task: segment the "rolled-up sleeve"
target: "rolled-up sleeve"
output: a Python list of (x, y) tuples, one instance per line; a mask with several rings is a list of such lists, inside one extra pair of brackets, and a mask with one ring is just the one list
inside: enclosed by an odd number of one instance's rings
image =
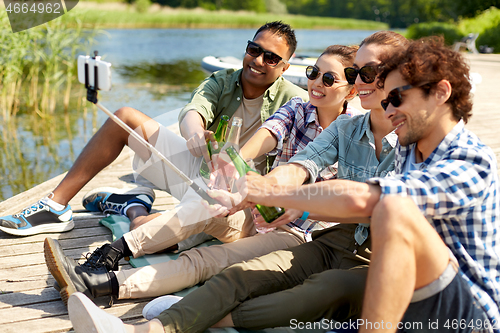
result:
[(420, 209), (424, 216), (436, 219), (448, 218), (466, 213), (471, 209), (475, 208), (477, 204), (483, 202), (486, 193), (484, 189), (489, 187), (492, 180), (491, 166), (487, 159), (475, 158), (468, 160), (460, 160), (449, 158), (440, 161), (423, 170), (416, 170), (390, 177), (369, 179), (367, 183), (380, 185), (381, 197), (388, 195), (397, 195), (410, 197)]
[(192, 110), (198, 112), (204, 119), (206, 127), (213, 122), (217, 104), (220, 96), (222, 87), (216, 79), (214, 75), (212, 75), (204, 80), (192, 93), (189, 103), (180, 111), (178, 119), (179, 123), (181, 123), (187, 113)]
[(314, 141), (308, 144), (305, 149), (300, 152), (290, 159), (288, 163), (294, 163), (303, 166), (309, 173), (309, 183), (314, 183), (317, 178), (320, 171), (329, 166), (335, 164), (338, 160), (338, 151), (339, 143), (338, 130), (335, 122), (332, 122)]
[(268, 153), (268, 155), (275, 155), (279, 150), (283, 149), (284, 140), (289, 137), (297, 111), (298, 102), (303, 102), (301, 98), (294, 98), (279, 109), (271, 116), (266, 120), (260, 128), (264, 128), (268, 130), (276, 137), (277, 141), (277, 146), (273, 150)]

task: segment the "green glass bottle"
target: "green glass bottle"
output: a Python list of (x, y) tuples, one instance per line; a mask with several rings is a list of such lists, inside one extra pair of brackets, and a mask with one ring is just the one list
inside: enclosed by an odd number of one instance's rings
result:
[[(225, 151), (230, 158), (239, 174), (241, 177), (245, 176), (247, 172), (251, 171), (256, 173), (257, 171), (249, 167), (242, 157), (237, 153), (233, 146), (229, 146)], [(256, 208), (267, 223), (270, 223), (280, 216), (284, 214), (285, 210), (280, 207), (275, 207), (263, 206), (256, 203)]]
[[(217, 143), (218, 147), (217, 149), (213, 148), (211, 144), (211, 141), (207, 139), (206, 143), (210, 159), (213, 154), (217, 154), (223, 146), (225, 142), (226, 133), (228, 125), (229, 120), (229, 116), (225, 115), (222, 115), (220, 120), (216, 131), (214, 134), (215, 139)], [(206, 179), (210, 179), (210, 170), (205, 160), (202, 158), (200, 169), (200, 175)]]
[[(224, 145), (220, 150), (221, 154), (219, 155), (227, 155), (223, 153), (230, 146), (234, 147), (236, 152), (239, 152), (239, 141), (242, 124), (242, 118), (238, 117), (233, 117), (232, 123), (228, 134), (227, 139)], [(212, 189), (225, 189), (229, 191), (233, 188), (233, 184), (235, 180), (233, 177), (228, 177), (223, 169), (220, 169), (215, 178), (213, 182)], [(219, 166), (220, 165), (214, 165), (214, 168), (219, 169)]]

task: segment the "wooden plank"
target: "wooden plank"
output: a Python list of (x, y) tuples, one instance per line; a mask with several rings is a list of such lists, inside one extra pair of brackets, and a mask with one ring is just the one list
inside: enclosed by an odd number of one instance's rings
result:
[(55, 289), (51, 287), (45, 288), (39, 288), (31, 290), (25, 290), (27, 291), (5, 294), (0, 294), (0, 309), (22, 306), (33, 304), (41, 303), (51, 301), (61, 300), (59, 293)]
[[(26, 312), (21, 321), (14, 311), (16, 308), (0, 310), (0, 323), (2, 323), (2, 332), (28, 332), (32, 333), (45, 332), (60, 332), (69, 330), (72, 327), (65, 307), (62, 302), (55, 301), (41, 304), (36, 308), (31, 306), (23, 307), (23, 312)], [(104, 309), (106, 312), (119, 317), (126, 322), (129, 320), (142, 320), (142, 309), (149, 299), (145, 301), (134, 303), (117, 304), (110, 308)], [(2, 319), (2, 317), (7, 318), (16, 318), (14, 319)]]

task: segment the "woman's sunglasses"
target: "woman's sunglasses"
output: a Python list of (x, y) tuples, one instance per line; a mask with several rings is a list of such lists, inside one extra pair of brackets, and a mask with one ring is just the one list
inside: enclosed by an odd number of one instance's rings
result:
[(287, 61), (283, 60), (283, 58), (276, 54), (270, 51), (265, 50), (260, 46), (254, 42), (249, 40), (246, 49), (246, 53), (255, 58), (259, 57), (263, 52), (263, 61), (268, 65), (272, 67), (274, 67), (278, 65), (280, 61), (283, 61), (286, 65)]
[(376, 66), (366, 65), (368, 66), (364, 66), (359, 69), (352, 67), (348, 67), (344, 69), (345, 75), (348, 83), (350, 84), (354, 84), (358, 75), (359, 74), (362, 81), (366, 83), (370, 83), (374, 82), (376, 77), (377, 77), (378, 71), (377, 67)]
[[(331, 87), (334, 83), (338, 82), (342, 82), (347, 83), (347, 81), (337, 80), (332, 73), (324, 73), (322, 79), (322, 81), (325, 87)], [(321, 73), (317, 67), (313, 66), (307, 66), (306, 71), (306, 77), (310, 80), (316, 80)]]
[(401, 93), (402, 92), (413, 88), (417, 88), (421, 86), (406, 85), (404, 86), (398, 87), (390, 91), (386, 99), (381, 100), (381, 106), (385, 111), (388, 107), (391, 103), (394, 107), (398, 107), (403, 103), (403, 99)]

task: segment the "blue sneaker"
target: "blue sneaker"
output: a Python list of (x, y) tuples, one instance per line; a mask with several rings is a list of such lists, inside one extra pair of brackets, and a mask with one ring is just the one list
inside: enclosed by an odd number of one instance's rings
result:
[(121, 189), (109, 187), (103, 187), (92, 190), (85, 195), (82, 203), (86, 210), (90, 211), (101, 212), (108, 214), (116, 214), (125, 216), (125, 212), (128, 207), (139, 205), (144, 206), (150, 213), (155, 197), (155, 193), (151, 188), (145, 187), (141, 187)]
[(44, 198), (39, 201), (24, 209), (19, 213), (2, 217), (0, 217), (0, 230), (12, 235), (21, 236), (26, 236), (44, 233), (56, 233), (69, 231), (74, 228), (74, 223), (72, 217), (72, 211), (70, 206), (68, 204), (63, 210), (58, 211), (49, 206)]

